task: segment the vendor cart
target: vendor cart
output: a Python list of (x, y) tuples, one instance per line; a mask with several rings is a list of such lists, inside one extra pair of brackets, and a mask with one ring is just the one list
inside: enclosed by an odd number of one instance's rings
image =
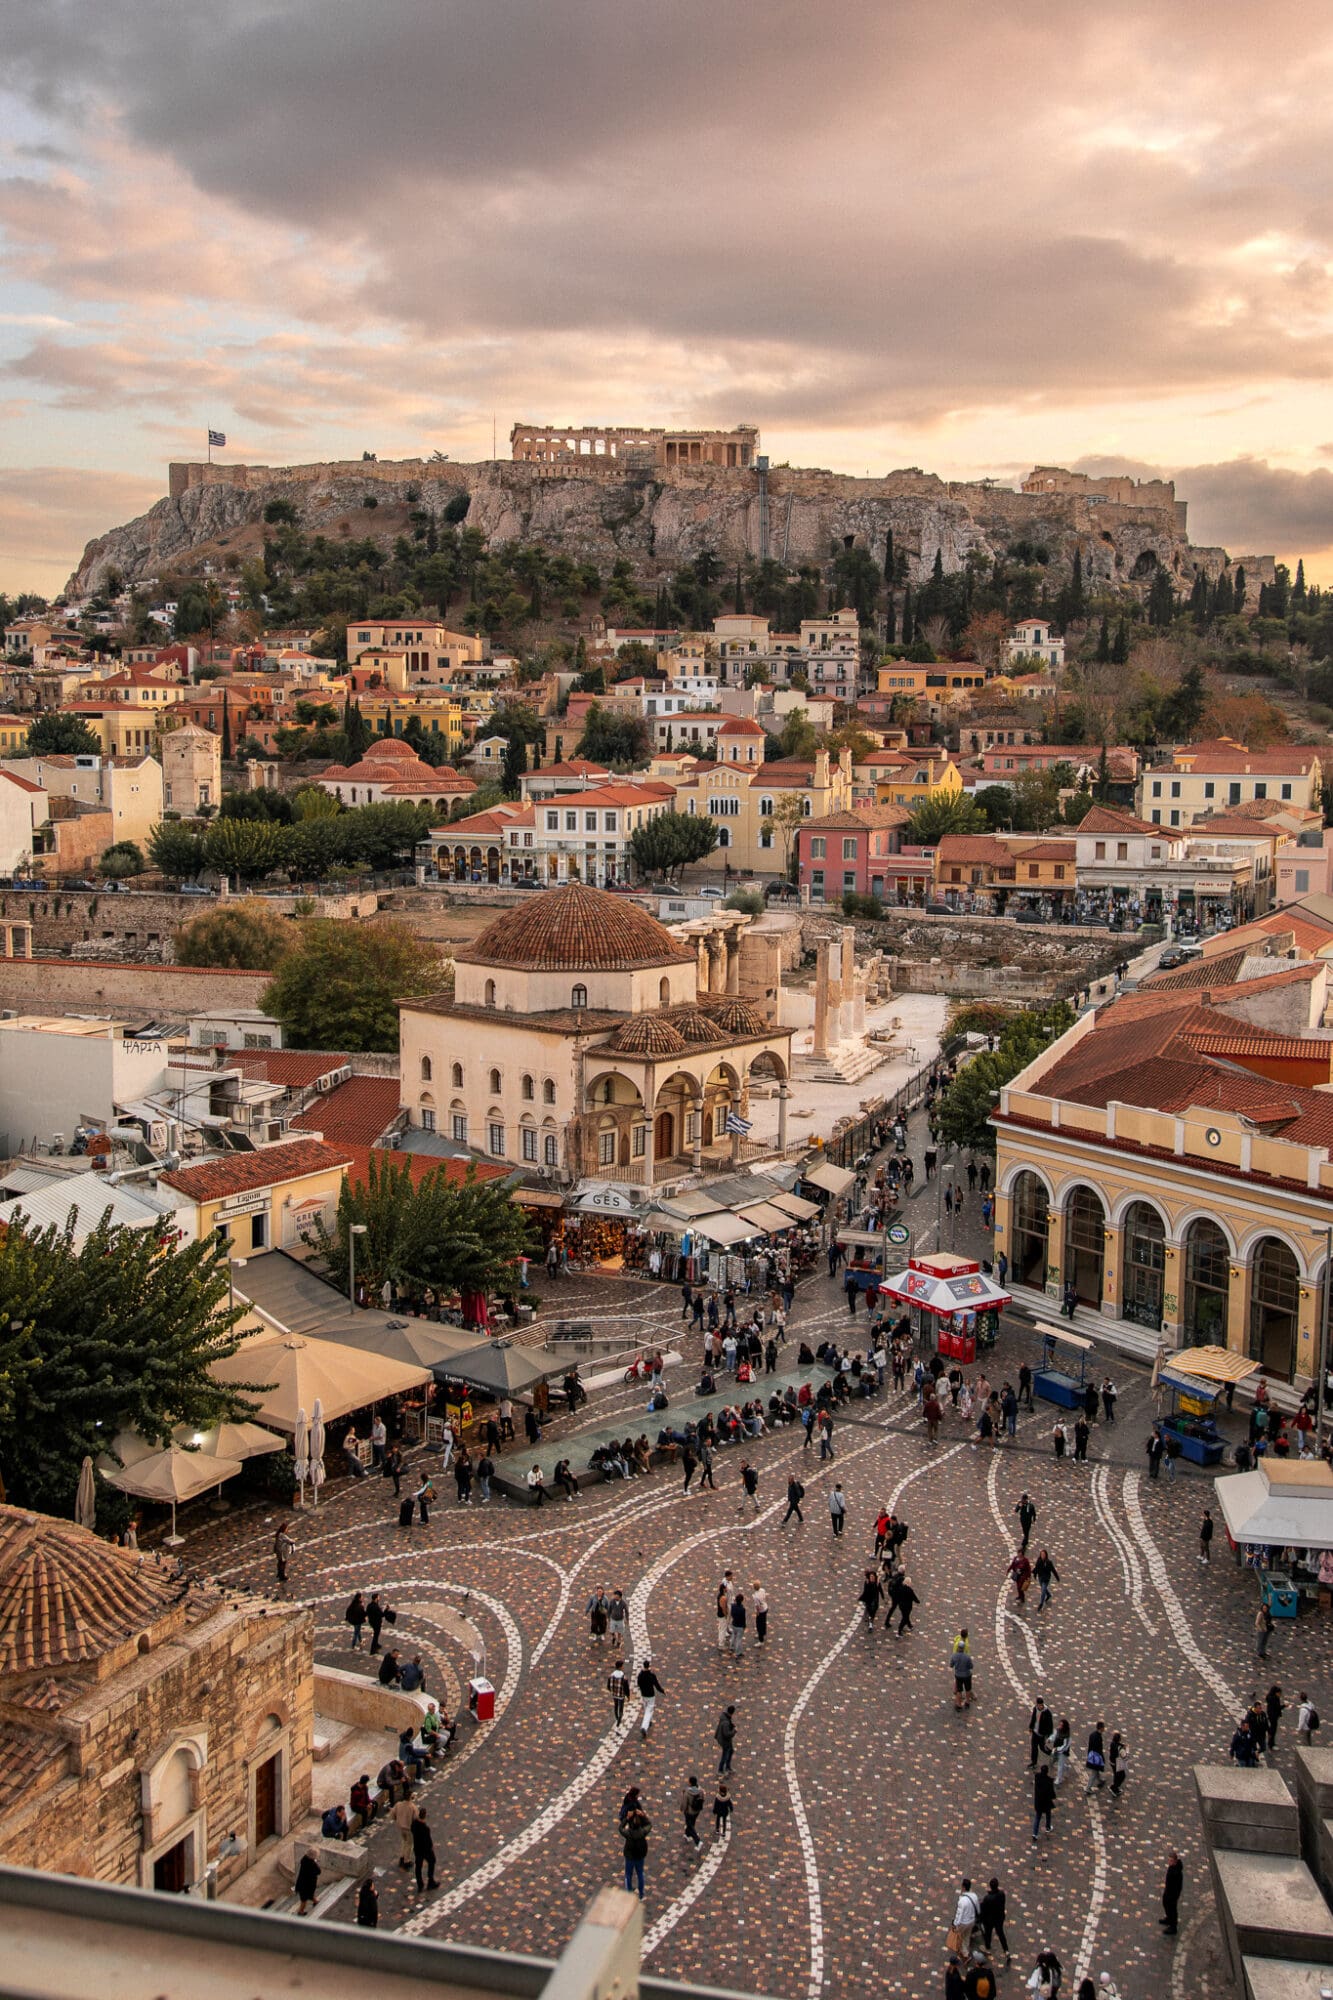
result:
[(975, 1361), (977, 1347), (993, 1345), (1001, 1310), (1011, 1303), (1011, 1296), (976, 1262), (950, 1253), (941, 1252), (910, 1258), (906, 1269), (880, 1283), (879, 1294), (906, 1304), (911, 1310), (915, 1337), (928, 1329), (941, 1355), (968, 1365)]
[(1047, 1401), (1070, 1410), (1082, 1406), (1085, 1400), (1088, 1356), (1093, 1352), (1093, 1343), (1067, 1329), (1045, 1322), (1037, 1322), (1037, 1328), (1043, 1339), (1042, 1362), (1033, 1375), (1034, 1392)]
[(1177, 1442), (1180, 1455), (1203, 1467), (1221, 1464), (1226, 1442), (1217, 1427), (1216, 1416), (1222, 1395), (1257, 1371), (1257, 1364), (1227, 1348), (1204, 1344), (1167, 1354), (1160, 1351), (1154, 1371), (1154, 1387), (1170, 1402), (1158, 1423), (1165, 1443)]

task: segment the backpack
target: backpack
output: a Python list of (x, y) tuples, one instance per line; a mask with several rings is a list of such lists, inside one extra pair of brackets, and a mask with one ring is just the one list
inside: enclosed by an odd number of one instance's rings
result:
[(1317, 1710), (1311, 1708), (1308, 1724), (1308, 1729), (1312, 1732), (1317, 1731), (1321, 1725), (1320, 1718)]

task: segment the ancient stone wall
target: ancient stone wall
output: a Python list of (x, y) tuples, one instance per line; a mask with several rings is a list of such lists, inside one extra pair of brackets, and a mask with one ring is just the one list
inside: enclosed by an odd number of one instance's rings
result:
[(157, 964), (127, 964), (40, 957), (32, 959), (0, 959), (0, 1007), (24, 1014), (78, 1013), (111, 1018), (142, 1016), (186, 1019), (199, 1013), (257, 1007), (272, 975), (266, 972), (189, 968)]

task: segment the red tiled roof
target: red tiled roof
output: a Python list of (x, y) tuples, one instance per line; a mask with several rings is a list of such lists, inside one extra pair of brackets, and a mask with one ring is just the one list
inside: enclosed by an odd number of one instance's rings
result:
[(1042, 861), (1065, 862), (1074, 861), (1076, 854), (1076, 848), (1073, 839), (1050, 839), (1012, 846), (1011, 851), (1016, 858)]
[(340, 1147), (372, 1145), (394, 1121), (400, 1108), (401, 1091), (397, 1077), (354, 1076), (317, 1100), (292, 1121), (293, 1127), (320, 1134), (326, 1143)]
[(353, 1062), (355, 1057), (346, 1053), (279, 1050), (246, 1051), (227, 1054), (227, 1066), (240, 1068), (244, 1075), (273, 1083), (288, 1089), (305, 1089), (322, 1077)]
[(802, 822), (799, 832), (824, 831), (864, 831), (870, 829), (893, 828), (909, 824), (912, 816), (905, 807), (892, 804), (868, 804), (841, 810)]
[(1007, 865), (1013, 858), (1010, 850), (993, 835), (946, 834), (935, 844), (941, 861), (962, 862), (983, 861)]
[(160, 1179), (198, 1203), (209, 1202), (348, 1165), (350, 1157), (345, 1147), (337, 1148), (313, 1139), (302, 1139), (242, 1154), (228, 1155), (164, 1173)]
[(521, 909), (504, 912), (468, 946), (455, 952), (457, 962), (526, 970), (631, 970), (692, 960), (694, 953), (639, 904), (581, 883), (573, 883), (543, 892)]
[(611, 774), (609, 769), (583, 759), (575, 758), (540, 767), (528, 775), (533, 777), (568, 776), (576, 775), (609, 778)]
[(1181, 838), (1180, 832), (1151, 824), (1127, 812), (1120, 812), (1101, 805), (1094, 805), (1079, 823), (1077, 830), (1080, 834), (1149, 835), (1160, 838)]
[[(471, 1168), (479, 1182), (489, 1182), (504, 1178), (513, 1170), (507, 1166), (480, 1161), (407, 1152), (396, 1149), (374, 1148), (381, 1165), (389, 1161), (396, 1166), (408, 1165), (414, 1187), (418, 1185), (432, 1173), (440, 1169), (449, 1183), (465, 1181)], [(371, 1146), (349, 1145), (342, 1149), (350, 1156), (348, 1176), (353, 1183), (368, 1182)]]
[(1180, 746), (1176, 749), (1171, 769), (1191, 771), (1202, 774), (1234, 774), (1275, 773), (1285, 775), (1306, 774), (1319, 759), (1317, 750), (1292, 745), (1256, 750), (1223, 739)]
[(760, 724), (748, 718), (742, 717), (732, 717), (719, 728), (718, 734), (739, 735), (737, 734), (763, 736), (765, 732)]

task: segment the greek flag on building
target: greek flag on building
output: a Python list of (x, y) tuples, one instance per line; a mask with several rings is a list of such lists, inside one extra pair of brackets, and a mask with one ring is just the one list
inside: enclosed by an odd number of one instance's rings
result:
[(208, 433), (208, 441), (210, 448), (225, 448), (227, 440), (225, 433), (209, 428)]
[(739, 1117), (735, 1112), (729, 1110), (724, 1121), (724, 1132), (728, 1135), (747, 1136), (752, 1128), (752, 1122)]

